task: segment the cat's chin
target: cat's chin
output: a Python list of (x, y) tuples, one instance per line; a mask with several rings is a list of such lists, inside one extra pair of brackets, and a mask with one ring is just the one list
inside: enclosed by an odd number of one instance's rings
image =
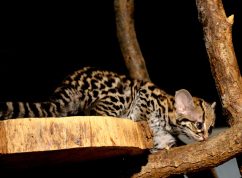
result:
[(202, 136), (198, 135), (200, 136), (196, 135), (190, 135), (189, 138), (194, 140), (197, 141), (201, 142), (207, 140), (204, 136), (200, 135)]

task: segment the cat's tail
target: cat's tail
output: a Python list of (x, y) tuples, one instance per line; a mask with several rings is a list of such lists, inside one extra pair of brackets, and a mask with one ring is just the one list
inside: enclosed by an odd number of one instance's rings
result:
[(17, 118), (28, 118), (47, 117), (59, 117), (66, 116), (67, 114), (63, 108), (60, 102), (37, 102), (33, 103), (27, 102), (3, 102), (1, 103), (0, 104), (0, 120), (12, 119)]

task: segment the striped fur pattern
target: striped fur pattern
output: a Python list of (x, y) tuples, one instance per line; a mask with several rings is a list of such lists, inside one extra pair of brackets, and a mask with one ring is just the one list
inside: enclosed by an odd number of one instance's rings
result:
[(188, 91), (183, 89), (176, 92), (175, 96), (170, 95), (157, 87), (153, 83), (136, 80), (131, 80), (123, 75), (119, 75), (113, 72), (96, 70), (90, 67), (86, 67), (69, 75), (55, 91), (49, 101), (32, 103), (28, 102), (10, 102), (0, 103), (0, 120), (19, 118), (50, 117), (58, 117), (78, 115), (99, 115), (112, 116), (124, 118), (128, 118), (134, 121), (139, 121), (143, 120), (147, 121), (153, 133), (154, 147), (151, 151), (155, 152), (160, 149), (169, 148), (175, 144), (175, 136), (179, 134), (184, 134), (191, 138), (200, 141), (206, 140), (215, 122), (215, 115), (214, 113), (215, 103), (209, 104), (200, 98), (192, 97)]

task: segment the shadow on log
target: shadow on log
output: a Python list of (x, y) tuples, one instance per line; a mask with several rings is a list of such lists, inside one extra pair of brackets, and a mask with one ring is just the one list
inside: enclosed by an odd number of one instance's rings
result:
[[(31, 174), (41, 167), (50, 171), (54, 174), (65, 174), (60, 170), (69, 171), (74, 170), (84, 172), (95, 175), (99, 175), (98, 171), (102, 166), (102, 171), (110, 167), (113, 171), (104, 172), (102, 176), (112, 174), (117, 176), (117, 171), (121, 171), (123, 166), (124, 174), (130, 174), (140, 169), (147, 159), (148, 148), (152, 148), (152, 142), (150, 130), (145, 122), (134, 122), (128, 119), (123, 119), (110, 117), (92, 116), (78, 116), (74, 117), (52, 118), (17, 119), (0, 121), (0, 165), (1, 173), (9, 175), (10, 173), (17, 174), (15, 173)], [(94, 173), (89, 169), (96, 167)], [(134, 164), (130, 168), (126, 169), (130, 164)]]

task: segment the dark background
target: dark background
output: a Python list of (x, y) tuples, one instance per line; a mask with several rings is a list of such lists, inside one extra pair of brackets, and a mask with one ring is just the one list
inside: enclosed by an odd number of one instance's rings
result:
[[(1, 32), (0, 35), (0, 101), (12, 100), (31, 101), (41, 101), (47, 98), (66, 75), (84, 66), (95, 66), (104, 69), (112, 70), (121, 73), (127, 73), (127, 71), (119, 47), (116, 35), (115, 16), (113, 8), (113, 0), (91, 0), (93, 1), (70, 2), (62, 2), (52, 3), (48, 2), (8, 3), (0, 3)], [(213, 79), (210, 70), (208, 59), (204, 45), (202, 29), (197, 17), (197, 12), (195, 0), (185, 1), (135, 0), (135, 16), (136, 29), (138, 40), (145, 59), (150, 76), (153, 82), (169, 93), (173, 93), (180, 88), (186, 88), (194, 95), (202, 97), (211, 102), (215, 100), (218, 104), (218, 117), (217, 126), (226, 125), (225, 119), (221, 115), (219, 100)], [(233, 38), (236, 55), (241, 67), (241, 42), (241, 25), (242, 21), (241, 17), (242, 5), (241, 0), (225, 0), (224, 3), (227, 15), (235, 14), (235, 22), (233, 28)]]

